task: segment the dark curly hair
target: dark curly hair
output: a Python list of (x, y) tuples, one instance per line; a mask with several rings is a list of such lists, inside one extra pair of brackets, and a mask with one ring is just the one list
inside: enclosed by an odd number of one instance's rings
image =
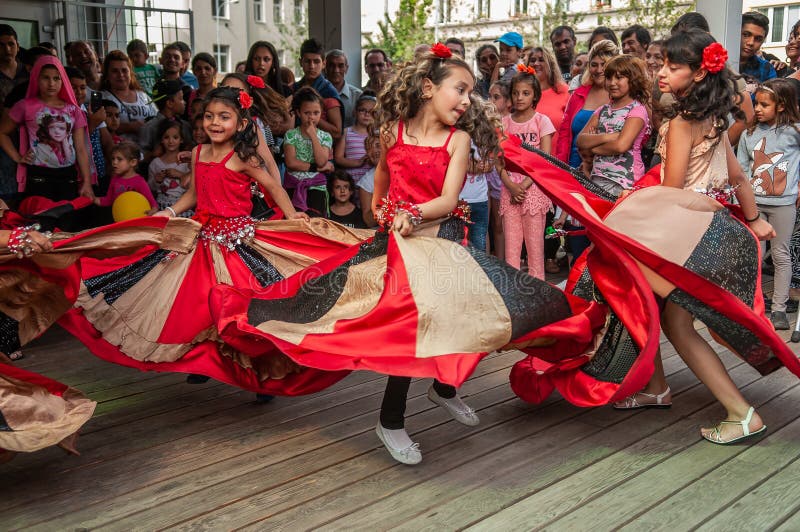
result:
[(294, 93), (291, 105), (291, 110), (295, 116), (298, 116), (302, 104), (308, 102), (315, 102), (319, 104), (321, 109), (324, 109), (324, 101), (321, 95), (316, 90), (311, 87), (303, 87)]
[[(458, 57), (441, 58), (428, 51), (417, 62), (409, 62), (399, 66), (378, 97), (378, 105), (375, 112), (376, 124), (380, 125), (381, 134), (387, 144), (396, 140), (391, 128), (400, 121), (408, 122), (422, 110), (425, 104), (422, 94), (423, 80), (428, 79), (437, 86), (450, 76), (453, 68), (463, 68), (475, 79), (472, 70), (466, 62)], [(454, 126), (468, 133), (478, 147), (482, 158), (488, 158), (499, 151), (499, 140), (497, 134), (500, 119), (494, 120), (486, 115), (486, 107), (474, 104), (480, 99), (470, 95), (471, 104)]]
[(234, 148), (240, 159), (254, 166), (265, 164), (263, 160), (257, 153), (257, 147), (259, 142), (255, 124), (250, 115), (249, 111), (242, 108), (239, 102), (240, 89), (229, 87), (219, 87), (210, 91), (205, 98), (204, 112), (212, 102), (220, 102), (236, 110), (240, 123), (245, 122), (244, 128), (233, 136)]
[[(732, 114), (735, 119), (744, 119), (744, 112), (738, 107), (742, 97), (736, 92), (734, 81), (735, 75), (726, 67), (716, 73), (708, 72), (702, 80), (692, 84), (687, 92), (681, 95), (675, 94), (676, 102), (665, 110), (665, 115), (669, 120), (679, 115), (687, 120), (696, 121), (711, 120), (712, 128), (709, 138), (716, 138), (728, 128), (728, 115)], [(717, 41), (710, 34), (699, 29), (691, 29), (675, 33), (665, 41), (662, 50), (663, 55), (670, 63), (689, 66), (692, 71), (700, 70), (704, 48)]]
[(605, 80), (608, 80), (615, 75), (628, 79), (629, 94), (631, 98), (641, 103), (646, 106), (650, 105), (651, 82), (647, 75), (645, 62), (637, 57), (627, 54), (612, 58), (605, 64), (604, 71)]

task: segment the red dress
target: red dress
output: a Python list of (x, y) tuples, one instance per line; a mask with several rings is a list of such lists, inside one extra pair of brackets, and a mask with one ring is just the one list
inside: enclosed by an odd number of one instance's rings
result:
[[(34, 256), (31, 261), (0, 256), (0, 284), (18, 274), (25, 279), (7, 292), (18, 299), (38, 290), (38, 299), (25, 306), (29, 314), (12, 321), (20, 344), (61, 316), (59, 322), (101, 358), (138, 369), (202, 374), (255, 392), (291, 395), (316, 391), (342, 378), (347, 372), (323, 372), (302, 367), (276, 351), (261, 350), (253, 357), (244, 355), (220, 340), (209, 311), (209, 293), (216, 284), (225, 283), (246, 288), (266, 286), (362, 241), (372, 232), (352, 230), (323, 219), (311, 220), (257, 221), (249, 217), (251, 207), (250, 178), (225, 166), (232, 153), (219, 162), (200, 162), (198, 153), (195, 170), (197, 205), (195, 219), (154, 217), (128, 221), (72, 235), (57, 235), (53, 252)], [(56, 274), (61, 277), (35, 290), (24, 284)], [(57, 298), (58, 305), (44, 305), (43, 291)]]
[[(456, 217), (420, 224), (411, 237), (401, 237), (393, 232), (378, 232), (374, 238), (262, 290), (244, 290), (223, 286), (215, 287), (211, 305), (222, 338), (245, 353), (255, 353), (272, 344), (300, 365), (328, 370), (367, 369), (398, 376), (434, 377), (447, 384), (458, 385), (468, 378), (484, 354), (511, 345), (525, 350), (579, 353), (592, 344), (595, 332), (606, 321), (603, 308), (567, 295), (553, 286), (533, 278), (480, 251), (458, 245), (464, 236), (465, 223)], [(450, 158), (447, 148), (454, 130), (441, 147), (417, 146), (405, 143), (402, 123), (398, 125), (398, 139), (386, 154), (390, 179), (389, 198), (421, 203), (440, 196)]]

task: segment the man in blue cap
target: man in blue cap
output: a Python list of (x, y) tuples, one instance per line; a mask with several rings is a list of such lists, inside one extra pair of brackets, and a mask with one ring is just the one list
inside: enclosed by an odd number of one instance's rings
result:
[(499, 43), (499, 60), (491, 77), (492, 83), (498, 79), (509, 80), (516, 74), (516, 66), (520, 61), (521, 53), (523, 46), (523, 40), (521, 34), (514, 32), (507, 32), (494, 41)]

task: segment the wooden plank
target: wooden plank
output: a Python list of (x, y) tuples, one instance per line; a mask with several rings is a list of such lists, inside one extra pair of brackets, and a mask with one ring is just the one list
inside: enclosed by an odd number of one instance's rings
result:
[(795, 509), (795, 513), (790, 516), (782, 523), (775, 529), (775, 532), (797, 532), (800, 528), (800, 509)]
[[(719, 467), (704, 475), (660, 503), (649, 509), (647, 513), (631, 521), (621, 530), (664, 529), (666, 523), (670, 523), (670, 527), (691, 528), (698, 526), (724, 508), (755, 488), (761, 482), (798, 457), (797, 440), (800, 433), (800, 424), (791, 424), (786, 434), (792, 441), (784, 441), (782, 437), (774, 438), (767, 437), (761, 442), (741, 451), (735, 447), (719, 449), (718, 453), (733, 456)], [(797, 394), (790, 393), (793, 400), (782, 401), (778, 412), (771, 412), (771, 418), (776, 418), (782, 414), (796, 418)]]
[[(264, 448), (305, 434), (307, 448), (288, 449), (284, 452), (298, 454), (330, 443), (319, 433), (366, 412), (376, 412), (383, 386), (381, 381), (371, 395), (342, 403), (332, 403), (329, 398), (322, 398), (279, 411), (260, 413), (232, 423), (219, 422), (212, 428), (192, 438), (182, 438), (76, 470), (65, 476), (56, 493), (45, 488), (46, 479), (39, 477), (28, 483), (28, 491), (16, 490), (0, 501), (0, 510), (20, 526), (53, 518), (78, 505), (84, 506), (125, 493), (141, 485), (147, 485), (193, 471), (204, 465), (221, 462), (228, 458), (259, 450), (267, 460), (272, 454)], [(504, 367), (519, 355), (511, 353), (493, 359), (484, 365), (484, 371), (492, 371), (493, 366)], [(35, 512), (26, 511), (32, 504), (33, 494), (45, 494), (46, 502)], [(414, 391), (412, 396), (421, 396), (428, 387), (428, 382), (419, 381), (412, 384)], [(478, 390), (482, 386), (480, 377), (468, 382), (464, 388)], [(88, 483), (96, 487), (91, 492), (76, 493)], [(17, 478), (8, 479), (2, 477), (0, 484), (16, 485)], [(507, 379), (506, 373), (495, 377), (499, 383)], [(209, 453), (206, 449), (215, 447), (215, 453)], [(434, 406), (425, 399), (427, 409)]]
[[(420, 523), (411, 526), (410, 519), (424, 514), (437, 513), (442, 502), (462, 496), (471, 497), (482, 496), (484, 503), (479, 506), (481, 516), (485, 515), (486, 503), (496, 502), (503, 506), (515, 501), (509, 496), (515, 486), (527, 492), (531, 484), (538, 485), (544, 481), (548, 486), (562, 477), (571, 481), (576, 472), (612, 454), (617, 450), (638, 441), (672, 423), (701, 404), (706, 391), (695, 386), (679, 397), (679, 403), (670, 411), (658, 416), (648, 416), (633, 412), (619, 412), (618, 425), (605, 429), (598, 427), (594, 432), (575, 442), (565, 442), (559, 431), (570, 423), (564, 423), (542, 435), (548, 445), (544, 452), (529, 452), (525, 445), (517, 444), (449, 471), (427, 482), (366, 507), (357, 512), (350, 512), (324, 524), (336, 528), (348, 527), (367, 528), (371, 520), (378, 529), (396, 527), (411, 529)], [(535, 525), (526, 521), (523, 516), (515, 516), (512, 521), (527, 529)], [(596, 410), (590, 410), (571, 422), (579, 422), (593, 415)], [(448, 526), (460, 527), (462, 523), (456, 522)], [(497, 485), (504, 487), (501, 491), (492, 488)]]
[[(332, 443), (321, 447), (309, 448), (306, 439), (313, 438), (320, 439), (319, 435), (311, 435), (307, 438), (297, 438), (280, 445), (265, 449), (268, 458), (261, 460), (251, 460), (244, 456), (227, 460), (221, 465), (180, 477), (183, 485), (193, 485), (197, 491), (182, 490), (185, 494), (176, 498), (171, 487), (167, 487), (167, 501), (160, 498), (165, 486), (151, 486), (133, 493), (138, 504), (120, 508), (118, 501), (110, 501), (103, 504), (102, 522), (115, 526), (143, 526), (147, 528), (161, 528), (201, 516), (208, 526), (230, 528), (238, 519), (240, 512), (256, 511), (259, 516), (269, 509), (294, 504), (292, 495), (296, 490), (301, 493), (307, 488), (294, 481), (299, 477), (320, 482), (343, 466), (351, 468), (348, 472), (354, 474), (364, 469), (389, 468), (394, 465), (375, 453), (377, 440), (371, 428), (375, 425), (375, 415), (370, 413), (353, 420), (351, 429), (340, 423), (325, 434)], [(496, 401), (510, 398), (507, 387), (497, 386), (472, 397), (477, 405), (490, 405), (497, 415), (519, 416), (524, 414), (514, 407), (498, 407)], [(415, 423), (446, 425), (446, 418), (437, 407), (415, 416)], [(93, 526), (99, 522), (91, 521), (75, 522), (78, 526)], [(86, 518), (95, 518), (95, 508), (87, 509)], [(74, 521), (59, 522), (55, 526), (70, 526)], [(141, 509), (146, 506), (145, 510), (131, 513), (132, 509)], [(118, 512), (129, 514), (118, 518)], [(209, 524), (219, 518), (221, 523)], [(224, 467), (225, 473), (216, 471)], [(421, 397), (415, 401), (427, 401)]]
[[(798, 479), (800, 475), (800, 453), (797, 445), (800, 421), (795, 420), (790, 425), (770, 434), (765, 444), (772, 446), (769, 453), (781, 455), (784, 450), (787, 456), (795, 456), (794, 460), (775, 474), (758, 485), (750, 492), (746, 493), (723, 511), (714, 516), (697, 530), (706, 531), (717, 531), (725, 532), (734, 528), (742, 530), (762, 530), (771, 529), (797, 513), (800, 509), (798, 501)], [(746, 451), (739, 456), (743, 460), (749, 459)]]
[[(709, 411), (719, 411), (717, 404), (685, 420), (686, 437), (681, 440), (679, 436), (682, 426), (677, 424), (652, 437), (656, 446), (666, 446), (664, 457), (652, 456), (652, 465), (645, 462), (646, 457), (638, 444), (625, 450), (625, 454), (642, 459), (640, 472), (634, 471), (620, 480), (602, 471), (586, 471), (587, 476), (593, 472), (606, 483), (606, 487), (599, 490), (600, 495), (592, 498), (572, 511), (551, 521), (547, 528), (559, 530), (590, 522), (600, 530), (617, 529), (667, 498), (680, 491), (699, 477), (712, 471), (736, 454), (746, 451), (746, 446), (719, 447), (701, 440), (697, 436), (698, 420), (708, 416)], [(760, 407), (776, 429), (794, 421), (795, 417), (791, 410), (786, 410), (786, 404), (800, 398), (800, 388), (789, 377), (779, 380), (794, 387), (774, 399), (769, 399)], [(768, 389), (760, 382), (750, 388)], [(614, 508), (614, 512), (602, 511), (608, 508)], [(612, 461), (611, 465), (620, 463), (617, 459)]]

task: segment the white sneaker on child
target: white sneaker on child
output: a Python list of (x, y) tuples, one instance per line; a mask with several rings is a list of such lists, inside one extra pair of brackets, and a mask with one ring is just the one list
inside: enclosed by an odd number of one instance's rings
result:
[(474, 410), (464, 403), (462, 399), (457, 395), (452, 398), (441, 398), (432, 385), (428, 391), (428, 398), (434, 403), (441, 406), (457, 421), (468, 426), (477, 426), (480, 421)]
[[(390, 454), (396, 461), (408, 465), (414, 465), (422, 462), (422, 455), (418, 443), (412, 442), (405, 429), (392, 430), (384, 428), (379, 421), (376, 427), (376, 434)], [(410, 444), (398, 443), (398, 439), (401, 442), (407, 442)]]

